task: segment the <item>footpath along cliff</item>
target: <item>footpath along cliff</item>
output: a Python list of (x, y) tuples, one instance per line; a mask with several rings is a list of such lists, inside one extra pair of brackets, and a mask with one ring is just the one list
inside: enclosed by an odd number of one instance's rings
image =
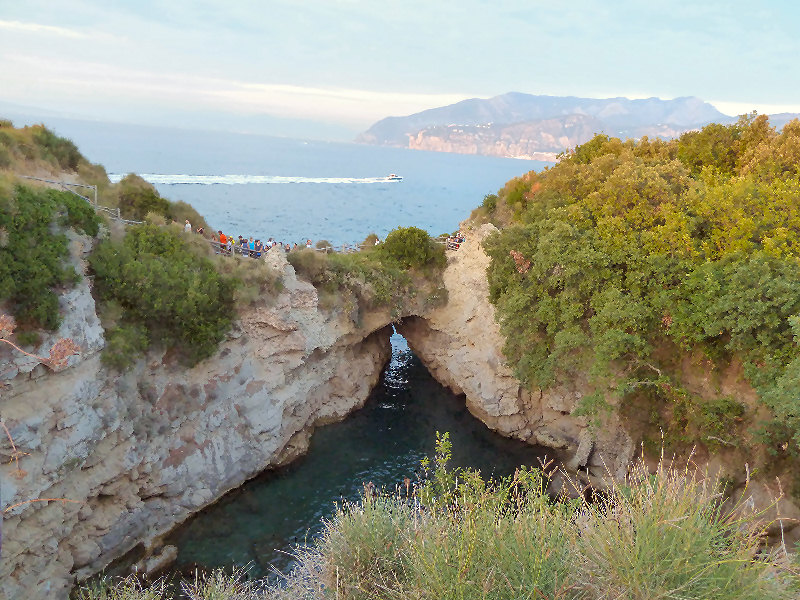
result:
[[(586, 389), (581, 379), (544, 391), (526, 391), (503, 362), (503, 341), (488, 296), (485, 271), (489, 261), (481, 241), (496, 229), (488, 223), (469, 231), (466, 243), (449, 255), (443, 279), (450, 300), (441, 307), (408, 306), (398, 315), (381, 308), (360, 313), (360, 318), (321, 308), (316, 288), (299, 279), (281, 251), (268, 252), (267, 261), (282, 275), (283, 291), (269, 304), (256, 305), (241, 313), (235, 326), (214, 356), (191, 368), (180, 367), (168, 354), (149, 354), (123, 375), (105, 369), (98, 356), (105, 342), (87, 279), (60, 298), (64, 321), (60, 329), (42, 343), (44, 349), (57, 337), (72, 337), (83, 349), (64, 369), (54, 373), (7, 349), (0, 350), (0, 371), (7, 379), (0, 410), (20, 453), (18, 469), (8, 443), (0, 446), (5, 457), (0, 471), (3, 507), (41, 498), (63, 498), (70, 501), (24, 503), (4, 514), (3, 560), (0, 564), (0, 598), (66, 598), (75, 580), (86, 578), (131, 549), (152, 561), (159, 560), (161, 536), (194, 513), (267, 468), (283, 465), (304, 452), (315, 426), (340, 419), (363, 404), (389, 358), (391, 326), (394, 322), (434, 377), (464, 397), (468, 410), (501, 434), (553, 448), (555, 457), (584, 472), (584, 479), (599, 483), (604, 475), (623, 476), (636, 451), (636, 443), (616, 416), (598, 428), (571, 414)], [(72, 237), (72, 260), (81, 267), (89, 246), (88, 238)], [(800, 516), (795, 506), (781, 502), (782, 516)], [(768, 502), (769, 490), (762, 485), (757, 502)]]

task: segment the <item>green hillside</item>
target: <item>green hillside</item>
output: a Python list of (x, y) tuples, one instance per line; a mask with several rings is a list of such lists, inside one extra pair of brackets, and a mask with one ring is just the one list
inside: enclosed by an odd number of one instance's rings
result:
[[(498, 195), (489, 195), (473, 218), (493, 221), (503, 229), (485, 244), (492, 260), (488, 273), (491, 297), (506, 337), (505, 355), (521, 380), (531, 387), (548, 387), (579, 372), (589, 372), (594, 393), (584, 397), (577, 413), (591, 416), (598, 425), (609, 410), (620, 410), (648, 444), (661, 446), (660, 431), (671, 448), (688, 448), (699, 441), (711, 450), (762, 450), (761, 461), (783, 471), (797, 471), (800, 445), (800, 121), (791, 121), (779, 135), (763, 116), (750, 115), (729, 126), (713, 124), (672, 141), (651, 140), (625, 141), (600, 135), (566, 155), (555, 167), (510, 181)], [(740, 393), (723, 393), (737, 371), (745, 382)], [(703, 386), (697, 384), (697, 371), (712, 379)]]

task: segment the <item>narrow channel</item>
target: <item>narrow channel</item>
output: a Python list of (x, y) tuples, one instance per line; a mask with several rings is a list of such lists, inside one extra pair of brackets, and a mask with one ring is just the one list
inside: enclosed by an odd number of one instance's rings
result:
[(393, 490), (406, 476), (415, 481), (421, 458), (433, 454), (436, 431), (449, 432), (453, 446), (453, 465), (480, 469), (483, 474), (500, 476), (512, 473), (520, 465), (538, 465), (546, 450), (495, 434), (467, 411), (463, 398), (453, 394), (438, 383), (410, 350), (404, 338), (395, 333), (392, 337), (392, 359), (364, 407), (343, 421), (320, 428), (314, 433), (308, 453), (287, 467), (258, 476), (197, 515), (170, 536), (166, 543), (177, 546), (179, 553), (173, 570), (188, 573), (195, 569), (249, 565), (252, 577), (268, 576), (276, 568), (284, 572), (292, 565), (292, 550), (297, 544), (310, 543), (322, 528), (322, 519), (333, 515), (336, 501), (357, 500), (365, 482), (372, 482), (380, 488)]

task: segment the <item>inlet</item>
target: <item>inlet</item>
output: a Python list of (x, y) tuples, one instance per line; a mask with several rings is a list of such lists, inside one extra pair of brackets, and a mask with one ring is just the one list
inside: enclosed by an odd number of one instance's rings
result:
[(189, 575), (199, 569), (249, 565), (251, 578), (269, 576), (275, 568), (285, 571), (292, 567), (292, 551), (298, 544), (311, 543), (321, 530), (323, 518), (332, 517), (337, 502), (357, 500), (366, 483), (371, 482), (379, 488), (393, 490), (407, 477), (415, 482), (422, 457), (433, 455), (436, 432), (449, 432), (453, 446), (453, 466), (479, 468), (484, 475), (504, 476), (511, 473), (520, 465), (538, 465), (546, 450), (495, 434), (466, 410), (464, 396), (455, 395), (438, 383), (410, 350), (404, 338), (395, 332), (391, 337), (392, 357), (364, 407), (343, 421), (316, 429), (307, 454), (286, 467), (262, 474), (199, 513), (164, 540), (178, 548), (178, 558), (172, 570)]

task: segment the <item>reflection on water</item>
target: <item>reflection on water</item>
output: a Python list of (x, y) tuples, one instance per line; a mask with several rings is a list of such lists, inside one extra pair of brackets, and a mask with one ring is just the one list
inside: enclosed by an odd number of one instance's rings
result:
[(357, 498), (365, 482), (373, 481), (376, 486), (393, 489), (406, 477), (414, 480), (421, 459), (433, 452), (435, 433), (449, 431), (453, 445), (453, 465), (478, 468), (485, 474), (506, 475), (521, 464), (536, 465), (544, 450), (494, 434), (467, 412), (462, 398), (454, 395), (437, 383), (411, 352), (402, 336), (394, 335), (392, 339), (392, 359), (364, 408), (341, 422), (320, 428), (314, 433), (308, 454), (289, 466), (256, 478), (195, 517), (166, 541), (179, 547), (177, 569), (182, 570), (193, 565), (212, 567), (250, 564), (252, 576), (268, 575), (271, 564), (284, 571), (291, 563), (291, 550), (298, 543), (310, 542), (321, 530), (321, 520), (332, 515), (337, 501)]

